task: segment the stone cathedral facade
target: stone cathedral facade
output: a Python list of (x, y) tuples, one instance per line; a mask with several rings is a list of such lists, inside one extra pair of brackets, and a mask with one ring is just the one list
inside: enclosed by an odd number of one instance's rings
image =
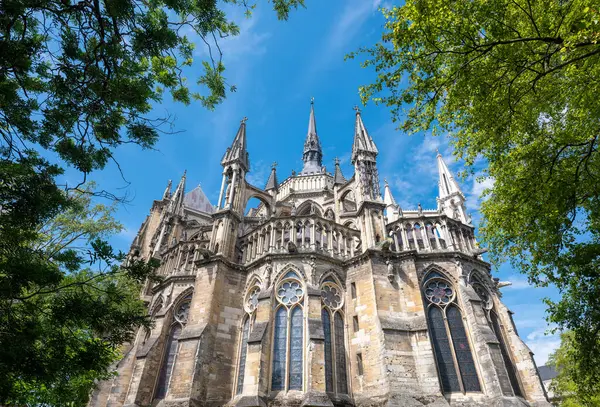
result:
[[(355, 172), (348, 178), (343, 175), (337, 160), (331, 173), (322, 165), (322, 151), (312, 104), (303, 153), (303, 169), (280, 182), (274, 166), (264, 188), (252, 185), (245, 178), (250, 169), (246, 119), (242, 121), (236, 136), (222, 158), (223, 176), (218, 204), (211, 206), (199, 186), (186, 194), (185, 174), (173, 192), (170, 183), (161, 199), (155, 201), (131, 248), (130, 256), (160, 259), (163, 282), (145, 287), (142, 294), (155, 324), (151, 330), (140, 330), (117, 366), (118, 375), (112, 380), (100, 384), (90, 400), (90, 406), (257, 406), (549, 406), (530, 350), (520, 338), (499, 290), (504, 283), (493, 277), (474, 236), (474, 228), (465, 209), (465, 195), (438, 153), (439, 191), (436, 210), (399, 208), (386, 182), (382, 196), (377, 166), (378, 149), (363, 123), (360, 111), (356, 110), (351, 157)], [(252, 197), (261, 204), (247, 212), (244, 207)]]

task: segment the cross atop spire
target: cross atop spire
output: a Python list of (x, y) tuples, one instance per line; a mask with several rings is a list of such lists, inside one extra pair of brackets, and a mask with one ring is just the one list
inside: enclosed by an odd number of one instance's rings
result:
[(272, 169), (276, 169), (274, 168), (278, 166), (278, 164), (275, 160), (271, 165)]
[(356, 114), (360, 114), (361, 112), (361, 110), (358, 105), (355, 105), (353, 108), (354, 111), (355, 109)]
[(240, 123), (244, 124), (246, 123), (248, 119), (247, 117), (243, 117), (240, 122)]
[(301, 174), (314, 173), (318, 173), (321, 171), (322, 161), (322, 152), (320, 142), (317, 133), (314, 109), (314, 99), (312, 97), (307, 135), (304, 145), (303, 156), (304, 165)]

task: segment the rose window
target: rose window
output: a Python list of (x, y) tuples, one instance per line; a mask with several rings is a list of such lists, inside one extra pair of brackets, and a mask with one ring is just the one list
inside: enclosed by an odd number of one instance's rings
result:
[(277, 296), (280, 302), (286, 305), (290, 305), (299, 302), (302, 297), (304, 293), (303, 289), (300, 283), (296, 281), (286, 281), (282, 283), (277, 291)]
[(323, 303), (331, 308), (335, 309), (339, 308), (342, 304), (342, 297), (338, 288), (330, 285), (326, 285), (322, 287), (321, 294)]
[(428, 283), (425, 290), (425, 295), (428, 300), (433, 303), (438, 304), (447, 304), (451, 301), (454, 294), (453, 289), (449, 285), (449, 284), (443, 281), (433, 281)]
[(250, 293), (247, 299), (246, 306), (248, 310), (250, 313), (254, 311), (257, 307), (258, 303), (258, 297), (260, 290), (258, 287), (255, 287)]

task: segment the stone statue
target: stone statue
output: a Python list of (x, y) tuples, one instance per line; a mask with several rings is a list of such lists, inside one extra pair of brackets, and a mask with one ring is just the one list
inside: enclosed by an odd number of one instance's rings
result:
[(264, 283), (264, 288), (267, 289), (271, 286), (271, 281), (272, 271), (273, 269), (271, 264), (267, 264), (267, 265), (265, 268), (263, 277)]
[(296, 215), (297, 211), (296, 205), (294, 201), (292, 204), (291, 215), (294, 216)]
[(419, 203), (418, 206), (418, 212), (419, 216), (422, 216), (423, 214), (423, 209), (421, 203)]
[(387, 266), (387, 273), (388, 280), (389, 280), (391, 284), (395, 279), (394, 269), (394, 265), (392, 261), (391, 260), (387, 260), (386, 262)]

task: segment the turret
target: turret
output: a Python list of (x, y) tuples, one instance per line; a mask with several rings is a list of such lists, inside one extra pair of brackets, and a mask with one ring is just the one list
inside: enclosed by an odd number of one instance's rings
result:
[(384, 180), (384, 202), (386, 205), (386, 216), (388, 222), (393, 222), (400, 217), (400, 208), (392, 194), (391, 190), (387, 181), (388, 180)]
[(265, 187), (265, 191), (269, 192), (273, 195), (277, 194), (278, 187), (278, 183), (277, 179), (276, 170), (277, 163), (275, 161), (272, 165), (271, 173), (270, 174)]
[(359, 185), (358, 195), (357, 197), (359, 201), (368, 200), (381, 200), (381, 197), (376, 159), (378, 152), (377, 148), (371, 137), (370, 137), (362, 120), (360, 109), (355, 106), (356, 114), (355, 129), (351, 160), (352, 163), (355, 167), (356, 178)]

